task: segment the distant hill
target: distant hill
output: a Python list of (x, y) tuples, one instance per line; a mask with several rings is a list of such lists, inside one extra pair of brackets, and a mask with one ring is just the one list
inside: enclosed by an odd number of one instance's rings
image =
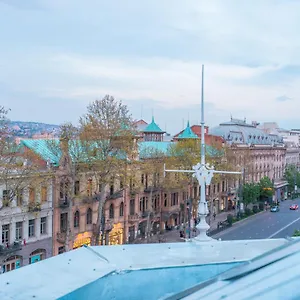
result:
[(24, 137), (32, 138), (35, 135), (49, 134), (53, 134), (54, 136), (58, 136), (59, 130), (59, 125), (40, 123), (41, 122), (34, 122), (14, 121), (10, 121), (9, 124), (10, 131), (13, 136)]

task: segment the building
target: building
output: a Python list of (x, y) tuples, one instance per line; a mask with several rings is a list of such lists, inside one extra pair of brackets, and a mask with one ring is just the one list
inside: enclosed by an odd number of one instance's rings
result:
[[(0, 225), (2, 236), (0, 243), (0, 258), (1, 272), (7, 272), (52, 256), (52, 181), (48, 174), (47, 170), (40, 170), (28, 176), (39, 177), (38, 181), (31, 181), (30, 185), (25, 186), (25, 182), (20, 181), (21, 174), (17, 174), (10, 179), (15, 183), (0, 183)], [(18, 188), (18, 192), (9, 189)]]
[(210, 129), (210, 134), (221, 136), (226, 142), (226, 146), (227, 156), (231, 164), (245, 170), (245, 178), (246, 182), (259, 182), (262, 177), (267, 176), (274, 182), (275, 194), (275, 200), (279, 200), (286, 197), (286, 190), (287, 182), (283, 180), (285, 168), (286, 148), (282, 137), (272, 133), (268, 133), (258, 128), (256, 122), (249, 124), (244, 120), (235, 119), (231, 118), (229, 122), (222, 123), (217, 127)]

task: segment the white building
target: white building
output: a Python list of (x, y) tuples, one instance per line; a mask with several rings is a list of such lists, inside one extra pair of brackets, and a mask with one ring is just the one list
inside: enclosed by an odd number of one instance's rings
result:
[(47, 184), (43, 184), (28, 188), (20, 189), (17, 194), (10, 199), (8, 197), (11, 192), (6, 185), (0, 185), (0, 228), (2, 235), (0, 242), (0, 260), (1, 272), (7, 272), (25, 265), (33, 263), (52, 256), (52, 185), (50, 180)]

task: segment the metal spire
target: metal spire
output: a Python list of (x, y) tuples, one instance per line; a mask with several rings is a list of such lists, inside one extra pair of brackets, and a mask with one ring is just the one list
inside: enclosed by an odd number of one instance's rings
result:
[(206, 221), (206, 217), (209, 213), (206, 200), (206, 185), (210, 185), (211, 181), (213, 177), (214, 173), (223, 174), (242, 174), (242, 172), (219, 171), (215, 170), (213, 166), (211, 167), (205, 163), (205, 133), (204, 110), (204, 65), (202, 65), (202, 80), (201, 103), (201, 162), (191, 168), (194, 170), (166, 170), (164, 164), (164, 177), (166, 172), (191, 173), (193, 173), (193, 177), (196, 177), (199, 183), (200, 187), (200, 199), (198, 207), (198, 214), (200, 218), (200, 221), (196, 227), (199, 231), (199, 235), (193, 240), (197, 241), (210, 241), (213, 239), (207, 236), (207, 232), (210, 227)]

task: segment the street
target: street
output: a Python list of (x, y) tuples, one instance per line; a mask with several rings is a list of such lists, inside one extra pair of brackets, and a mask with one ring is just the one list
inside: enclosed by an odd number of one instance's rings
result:
[(234, 225), (230, 228), (213, 236), (213, 238), (220, 238), (223, 240), (231, 240), (254, 239), (280, 238), (284, 238), (287, 236), (292, 236), (295, 230), (300, 228), (300, 210), (293, 211), (289, 209), (290, 205), (295, 204), (300, 205), (300, 199), (293, 200), (287, 200), (280, 203), (280, 212), (271, 212), (269, 211), (261, 213)]

